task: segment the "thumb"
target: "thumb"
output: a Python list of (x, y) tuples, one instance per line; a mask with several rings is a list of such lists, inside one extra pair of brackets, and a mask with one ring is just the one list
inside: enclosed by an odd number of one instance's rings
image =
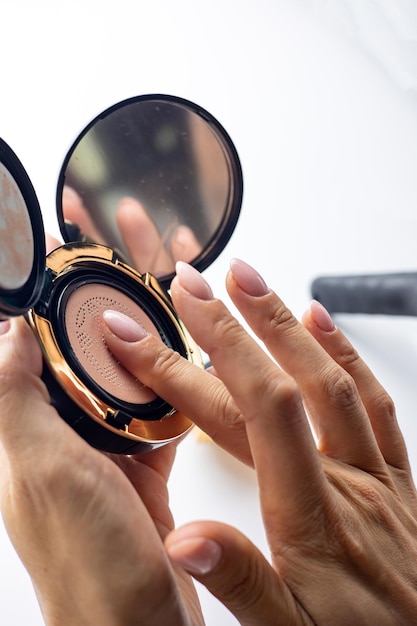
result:
[(283, 581), (258, 549), (241, 533), (232, 527), (221, 523), (201, 521), (188, 524), (171, 532), (165, 540), (166, 549), (171, 559), (201, 583), (230, 610), (242, 626), (253, 624), (261, 624), (265, 626), (272, 626), (278, 623), (295, 624), (304, 622), (297, 621), (297, 610), (296, 603), (290, 591)]
[(2, 450), (17, 467), (30, 462), (38, 455), (38, 462), (47, 456), (46, 451), (57, 450), (60, 441), (68, 443), (68, 439), (75, 436), (75, 432), (67, 426), (63, 420), (57, 419), (57, 413), (51, 405), (48, 391), (41, 379), (42, 367), (42, 353), (34, 334), (22, 316), (15, 319), (0, 322), (0, 442)]

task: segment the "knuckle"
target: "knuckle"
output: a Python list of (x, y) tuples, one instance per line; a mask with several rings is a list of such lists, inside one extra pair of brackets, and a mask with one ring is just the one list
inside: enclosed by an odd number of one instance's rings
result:
[(222, 392), (215, 398), (214, 409), (217, 415), (221, 414), (223, 418), (222, 421), (222, 425), (224, 425), (229, 429), (233, 429), (242, 425), (242, 418), (241, 413), (236, 404), (233, 398), (229, 393), (225, 387)]
[(173, 368), (177, 367), (182, 358), (180, 354), (168, 347), (164, 344), (158, 341), (158, 342), (154, 344), (156, 349), (153, 355), (152, 369), (159, 374), (163, 375), (172, 372)]
[(345, 343), (339, 353), (337, 357), (337, 361), (345, 370), (350, 371), (352, 367), (361, 362), (361, 359), (356, 349), (349, 343)]
[(300, 407), (302, 403), (302, 396), (299, 388), (295, 380), (286, 374), (281, 377), (277, 378), (270, 377), (269, 382), (267, 382), (267, 386), (264, 390), (263, 396), (275, 405), (275, 410), (280, 413), (285, 412), (287, 419), (292, 416), (297, 419), (300, 415)]
[[(285, 414), (287, 420), (296, 420), (300, 419), (303, 413), (300, 409), (303, 403), (301, 391), (295, 379), (284, 372), (280, 372), (277, 376), (277, 368), (272, 368), (268, 365), (258, 371), (258, 375), (254, 377), (249, 388), (246, 388), (246, 395), (259, 398), (259, 403), (253, 407), (254, 411), (253, 417), (257, 419), (258, 412), (264, 407), (268, 412), (272, 412), (279, 415)], [(246, 414), (246, 421), (250, 420), (252, 416), (251, 414)]]
[(338, 368), (327, 377), (326, 378), (325, 387), (330, 406), (340, 408), (348, 408), (357, 403), (359, 396), (357, 388), (354, 379), (345, 371)]
[(223, 391), (213, 396), (212, 413), (217, 417), (212, 422), (208, 435), (216, 442), (220, 442), (224, 437), (224, 431), (235, 433), (233, 439), (235, 442), (237, 437), (241, 438), (246, 438), (246, 433), (243, 427), (244, 424), (242, 414), (231, 395), (230, 395), (225, 387)]
[(373, 399), (373, 408), (376, 413), (380, 415), (384, 416), (384, 418), (390, 422), (396, 422), (396, 411), (394, 402), (390, 395), (384, 390), (378, 391)]
[(243, 330), (237, 319), (225, 311), (224, 313), (220, 315), (214, 323), (212, 337), (217, 345), (223, 345), (218, 343), (221, 337), (223, 344), (233, 345), (240, 336)]
[(289, 376), (285, 376), (280, 379), (278, 387), (278, 394), (280, 403), (290, 408), (298, 409), (301, 399), (301, 394), (298, 386), (296, 382), (293, 378)]
[(280, 301), (275, 303), (270, 315), (270, 329), (273, 333), (278, 332), (288, 331), (292, 331), (296, 330), (298, 326), (298, 322), (289, 309)]
[(300, 325), (298, 321), (284, 303), (280, 300), (276, 294), (272, 292), (271, 298), (265, 301), (263, 305), (254, 307), (250, 313), (250, 322), (257, 335), (262, 341), (266, 342), (269, 338), (277, 335), (297, 333)]

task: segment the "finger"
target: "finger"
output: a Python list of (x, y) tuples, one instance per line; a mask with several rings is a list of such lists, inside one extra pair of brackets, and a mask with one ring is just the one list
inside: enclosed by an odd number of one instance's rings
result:
[(88, 210), (84, 205), (82, 200), (75, 190), (67, 186), (64, 186), (63, 191), (62, 202), (64, 219), (78, 225), (83, 235), (87, 236), (91, 240), (97, 243), (104, 244), (106, 243), (96, 227), (94, 222), (91, 218)]
[(45, 241), (47, 254), (53, 250), (61, 245), (59, 241), (55, 238), (47, 233), (45, 233)]
[(189, 228), (183, 225), (176, 228), (171, 238), (171, 248), (172, 256), (175, 261), (184, 261), (189, 263), (199, 255), (201, 251), (201, 246), (195, 236), (193, 231)]
[[(268, 521), (268, 529), (276, 526), (293, 532), (294, 519), (304, 520), (317, 511), (317, 501), (327, 486), (298, 391), (293, 381), (276, 367), (262, 350), (235, 321), (221, 302), (211, 298), (211, 291), (199, 274), (188, 265), (179, 264), (179, 270), (184, 265), (186, 273), (191, 272), (186, 290), (176, 278), (171, 285), (176, 302), (196, 328), (196, 338), (210, 355), (218, 373), (231, 392), (231, 396), (227, 394), (224, 384), (217, 378), (191, 365), (152, 336), (147, 336), (137, 324), (116, 312), (111, 312), (111, 320), (105, 313), (105, 340), (111, 351), (133, 374), (189, 417), (211, 436), (240, 458), (245, 458), (248, 447), (246, 435), (248, 435), (260, 483), (264, 513)], [(241, 413), (236, 409), (236, 403), (245, 417), (246, 433), (243, 426)]]
[(245, 536), (233, 528), (220, 523), (210, 522), (195, 522), (173, 531), (167, 537), (165, 543), (168, 554), (172, 560), (200, 582), (232, 612), (242, 626), (253, 624), (262, 624), (262, 626), (274, 626), (278, 624), (300, 624), (305, 622), (301, 620), (296, 603), (290, 591), (261, 553)]
[(350, 375), (334, 361), (297, 320), (275, 293), (268, 289), (258, 274), (249, 266), (241, 261), (234, 260), (227, 278), (227, 287), (229, 295), (248, 323), (282, 367), (296, 380), (300, 388), (318, 438), (319, 449), (330, 456), (369, 472), (381, 475), (387, 472), (385, 462), (379, 449), (367, 414), (354, 381)]
[(107, 310), (104, 314), (104, 337), (107, 345), (116, 358), (138, 379), (157, 394), (188, 417), (210, 436), (213, 440), (243, 462), (251, 464), (252, 460), (243, 419), (240, 412), (230, 397), (221, 380), (184, 359), (153, 335), (145, 332), (143, 328), (121, 313)]
[(126, 197), (121, 200), (117, 209), (116, 218), (123, 240), (136, 267), (141, 272), (150, 272), (156, 276), (173, 273), (174, 268), (174, 263), (172, 259), (165, 249), (164, 243), (155, 225), (140, 202), (133, 198)]
[(393, 401), (340, 329), (336, 328), (330, 316), (323, 306), (314, 300), (309, 309), (304, 315), (302, 321), (304, 326), (334, 360), (346, 371), (351, 375), (355, 382), (368, 415), (380, 449), (387, 463), (401, 469), (410, 470), (406, 446), (397, 421)]
[(218, 374), (226, 386), (245, 419), (246, 429), (259, 482), (262, 506), (267, 533), (275, 528), (277, 533), (298, 532), (299, 526), (294, 525), (294, 520), (304, 520), (317, 513), (318, 503), (327, 492), (327, 485), (298, 389), (293, 379), (280, 369), (232, 316), (222, 302), (211, 297), (204, 279), (193, 267), (178, 262), (176, 275), (170, 287), (176, 308), (196, 341), (209, 356)]

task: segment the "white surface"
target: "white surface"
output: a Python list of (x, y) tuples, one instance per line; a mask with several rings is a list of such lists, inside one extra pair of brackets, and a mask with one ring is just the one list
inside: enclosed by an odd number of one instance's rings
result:
[[(224, 296), (223, 279), (231, 256), (238, 256), (255, 265), (298, 315), (308, 306), (310, 280), (320, 273), (416, 270), (417, 204), (416, 150), (417, 140), (417, 21), (414, 0), (233, 0), (204, 3), (199, 0), (135, 0), (101, 1), (3, 0), (1, 15), (2, 96), (0, 100), (0, 135), (13, 147), (25, 165), (39, 196), (48, 230), (58, 234), (54, 213), (55, 182), (62, 158), (76, 134), (99, 111), (125, 97), (152, 92), (170, 93), (196, 101), (215, 115), (229, 131), (239, 151), (245, 175), (245, 193), (242, 217), (229, 246), (205, 274), (219, 296)], [(190, 437), (183, 445), (171, 480), (172, 505), (178, 522), (207, 517), (235, 524), (264, 549), (265, 544), (257, 506), (257, 488), (252, 474), (217, 450)], [(413, 467), (417, 469), (416, 413), (417, 319), (345, 316), (337, 320), (352, 339), (393, 396), (410, 448)], [(43, 623), (29, 580), (0, 526), (0, 622), (6, 626), (39, 625)], [(228, 626), (237, 622), (203, 590), (201, 595), (209, 625)]]

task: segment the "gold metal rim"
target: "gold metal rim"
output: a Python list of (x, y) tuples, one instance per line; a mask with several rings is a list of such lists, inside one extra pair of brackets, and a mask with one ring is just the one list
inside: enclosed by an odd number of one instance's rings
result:
[[(107, 422), (117, 411), (92, 393), (75, 373), (67, 362), (61, 350), (51, 321), (32, 309), (29, 313), (29, 321), (39, 340), (46, 361), (54, 377), (67, 394), (85, 413), (89, 417), (114, 434), (136, 442), (157, 443), (171, 441), (185, 434), (193, 425), (190, 419), (175, 410), (158, 420), (147, 420), (133, 417), (130, 424), (120, 429)], [(141, 274), (119, 260), (111, 249), (95, 244), (71, 244), (56, 249), (47, 256), (46, 265), (52, 276), (53, 282), (75, 269), (79, 269), (87, 262), (94, 261), (101, 265), (109, 265), (130, 276), (148, 290), (167, 315), (181, 338), (185, 347), (188, 360), (204, 368), (200, 351), (178, 318), (168, 296), (155, 277), (149, 274)]]

